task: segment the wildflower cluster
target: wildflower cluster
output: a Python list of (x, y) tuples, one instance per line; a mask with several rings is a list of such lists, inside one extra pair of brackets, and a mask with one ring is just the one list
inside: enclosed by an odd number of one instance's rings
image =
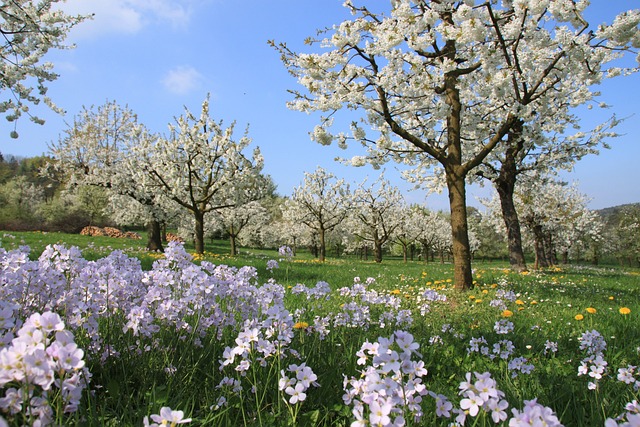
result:
[(608, 418), (605, 422), (605, 427), (635, 427), (640, 426), (640, 404), (635, 400), (631, 401), (625, 407), (625, 412), (619, 416), (614, 419)]
[(627, 365), (627, 367), (619, 368), (618, 371), (617, 379), (622, 382), (626, 384), (632, 384), (635, 391), (640, 390), (640, 371), (637, 366), (633, 365)]
[[(401, 309), (401, 299), (395, 295), (369, 288), (375, 284), (375, 278), (368, 277), (363, 284), (359, 277), (354, 277), (354, 284), (350, 287), (342, 287), (337, 291), (340, 296), (346, 298), (346, 302), (341, 307), (341, 311), (333, 315), (333, 322), (336, 327), (368, 328), (374, 323), (383, 328), (390, 324), (396, 327), (408, 327), (414, 322), (410, 311)], [(372, 309), (379, 313), (377, 319), (373, 316)]]
[(302, 402), (306, 400), (307, 396), (306, 392), (311, 386), (318, 387), (317, 376), (311, 368), (304, 363), (299, 365), (293, 364), (288, 367), (287, 372), (294, 375), (288, 376), (284, 370), (280, 370), (279, 391), (284, 394), (283, 399), (287, 406), (294, 424)]
[(551, 408), (542, 405), (537, 403), (537, 399), (528, 400), (523, 401), (525, 405), (521, 411), (520, 410), (512, 409), (513, 416), (509, 421), (509, 427), (515, 427), (541, 426), (554, 427), (563, 427), (556, 415)]
[[(487, 340), (483, 337), (478, 338), (471, 338), (467, 351), (468, 354), (477, 353), (487, 357), (491, 360), (498, 358), (504, 360), (508, 360), (507, 368), (511, 373), (511, 377), (516, 377), (519, 373), (530, 374), (534, 368), (533, 364), (529, 364), (527, 359), (523, 357), (515, 357), (511, 359), (515, 351), (515, 346), (511, 340), (503, 339), (493, 344), (490, 349)], [(503, 331), (505, 327), (502, 323), (497, 322), (495, 327), (500, 331)]]
[(289, 260), (294, 257), (294, 253), (291, 247), (284, 245), (280, 247), (278, 251), (281, 256), (284, 257)]
[[(58, 314), (49, 311), (42, 313), (34, 313), (24, 322), (8, 345), (0, 350), (0, 389), (4, 391), (4, 396), (0, 401), (0, 410), (9, 420), (18, 424), (40, 425), (44, 426), (52, 424), (64, 414), (76, 412), (81, 399), (82, 393), (90, 378), (90, 374), (84, 367), (84, 353), (74, 341), (73, 333), (65, 329), (65, 325)], [(3, 341), (14, 334), (9, 329), (20, 321), (8, 315), (13, 307), (3, 302), (2, 315)]]
[(348, 405), (353, 405), (352, 412), (356, 420), (351, 426), (364, 426), (369, 423), (376, 426), (404, 425), (406, 416), (410, 416), (417, 422), (422, 418), (423, 412), (421, 407), (422, 397), (428, 393), (421, 379), (428, 373), (423, 362), (411, 360), (413, 355), (419, 355), (417, 351), (419, 347), (412, 335), (404, 331), (395, 331), (390, 338), (379, 337), (376, 343), (365, 342), (357, 353), (357, 365), (365, 366), (360, 378), (345, 378), (343, 385), (345, 392), (342, 400)]
[(606, 373), (608, 363), (604, 358), (603, 352), (606, 348), (606, 342), (600, 333), (595, 330), (584, 332), (579, 339), (580, 343), (579, 349), (585, 351), (588, 355), (582, 360), (578, 370), (578, 376), (587, 375), (594, 380), (588, 382), (588, 387), (591, 391), (597, 389), (598, 382)]
[(292, 294), (305, 294), (307, 299), (329, 299), (329, 295), (331, 291), (331, 289), (328, 283), (323, 281), (316, 282), (316, 287), (310, 288), (302, 284), (298, 284), (291, 289)]
[(508, 403), (504, 398), (504, 393), (497, 389), (497, 384), (491, 377), (490, 373), (487, 372), (482, 374), (474, 373), (476, 381), (472, 383), (471, 373), (466, 373), (466, 381), (461, 382), (459, 387), (460, 393), (463, 397), (460, 402), (460, 409), (454, 409), (453, 412), (457, 414), (456, 420), (460, 425), (464, 425), (467, 416), (476, 417), (481, 409), (490, 414), (495, 423), (501, 422), (507, 419), (507, 413), (505, 412), (508, 407)]

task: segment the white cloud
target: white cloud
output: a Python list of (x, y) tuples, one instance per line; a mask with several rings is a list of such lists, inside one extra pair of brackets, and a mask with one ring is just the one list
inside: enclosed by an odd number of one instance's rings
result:
[(193, 91), (199, 88), (203, 80), (203, 76), (194, 68), (190, 66), (178, 66), (168, 72), (166, 76), (161, 80), (166, 89), (172, 93), (179, 95), (183, 95)]
[(107, 34), (135, 34), (148, 25), (155, 23), (167, 24), (174, 29), (186, 28), (191, 18), (193, 6), (191, 1), (176, 0), (68, 0), (60, 6), (66, 13), (71, 14), (94, 15), (93, 19), (83, 22), (72, 31), (73, 38), (82, 38), (100, 36)]

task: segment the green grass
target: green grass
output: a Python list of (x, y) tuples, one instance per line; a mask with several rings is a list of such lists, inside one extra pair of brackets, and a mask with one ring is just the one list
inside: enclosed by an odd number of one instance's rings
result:
[[(537, 397), (539, 402), (554, 409), (567, 426), (603, 425), (604, 419), (622, 413), (625, 403), (638, 398), (638, 391), (616, 380), (617, 368), (640, 363), (640, 331), (638, 320), (640, 309), (640, 269), (631, 269), (566, 266), (523, 274), (511, 273), (504, 262), (474, 263), (476, 287), (463, 294), (451, 288), (452, 265), (387, 258), (380, 264), (351, 257), (331, 258), (320, 264), (307, 251), (299, 250), (292, 261), (281, 260), (279, 268), (270, 273), (266, 268), (268, 259), (281, 259), (276, 250), (243, 249), (238, 257), (229, 257), (227, 241), (208, 242), (202, 260), (239, 267), (247, 265), (256, 266), (260, 284), (272, 279), (286, 288), (285, 304), (296, 320), (314, 326), (314, 318), (338, 312), (352, 299), (339, 295), (337, 289), (352, 286), (355, 277), (376, 279), (372, 288), (382, 294), (399, 296), (401, 309), (411, 310), (415, 322), (408, 328), (420, 344), (420, 352), (429, 372), (425, 380), (428, 389), (447, 395), (454, 405), (459, 402), (458, 385), (466, 372), (491, 372), (512, 407), (522, 408), (522, 401)], [(321, 387), (308, 391), (308, 398), (295, 418), (297, 425), (348, 426), (352, 420), (351, 412), (342, 402), (343, 375), (359, 376), (356, 353), (364, 341), (390, 336), (398, 327), (390, 320), (381, 326), (376, 319), (386, 309), (370, 303), (371, 322), (367, 328), (334, 327), (324, 340), (312, 328), (297, 330), (291, 347), (300, 352), (300, 359), (289, 355), (280, 366), (270, 365), (260, 368), (254, 363), (248, 376), (240, 379), (256, 386), (257, 394), (229, 395), (229, 406), (222, 410), (210, 410), (222, 393), (216, 387), (224, 373), (217, 369), (225, 346), (233, 346), (239, 330), (226, 330), (219, 336), (211, 334), (201, 338), (201, 345), (193, 345), (195, 337), (166, 328), (150, 339), (120, 333), (126, 320), (117, 314), (100, 324), (100, 333), (110, 337), (117, 348), (129, 350), (103, 364), (90, 361), (94, 394), (87, 394), (82, 411), (88, 425), (140, 425), (143, 415), (158, 413), (160, 406), (171, 406), (194, 418), (193, 425), (286, 425), (294, 420), (277, 392), (278, 371), (293, 363), (306, 362), (318, 375)], [(1, 236), (2, 247), (10, 249), (29, 244), (33, 260), (49, 242), (80, 246), (86, 259), (97, 259), (116, 249), (140, 258), (146, 270), (161, 255), (144, 252), (144, 241), (48, 233), (10, 233), (15, 237)], [(499, 289), (515, 292), (518, 300), (507, 303), (516, 329), (507, 336), (516, 348), (516, 355), (525, 357), (536, 366), (532, 374), (512, 377), (505, 362), (467, 351), (470, 338), (485, 337), (489, 347), (506, 337), (493, 331), (495, 322), (503, 318), (501, 310), (489, 305)], [(579, 335), (595, 328), (607, 341), (608, 372), (595, 392), (587, 389), (588, 377), (576, 375), (584, 354), (579, 349)], [(327, 281), (333, 291), (329, 300), (311, 300), (290, 292), (299, 283), (312, 287), (319, 281)], [(430, 312), (420, 315), (420, 297), (425, 289), (434, 289), (448, 297), (446, 302), (432, 302)], [(425, 397), (425, 417), (421, 425), (448, 425), (450, 420), (435, 419), (432, 400)], [(558, 354), (543, 354), (546, 340), (558, 342)], [(495, 425), (487, 418), (478, 418), (475, 425)], [(620, 314), (620, 307), (630, 308), (631, 315)], [(165, 368), (176, 368), (169, 376)]]

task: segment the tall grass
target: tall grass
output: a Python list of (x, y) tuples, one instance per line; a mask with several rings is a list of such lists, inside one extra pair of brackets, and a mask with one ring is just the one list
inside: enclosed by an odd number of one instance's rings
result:
[[(180, 409), (193, 419), (192, 425), (296, 425), (347, 426), (354, 420), (353, 407), (344, 403), (344, 379), (364, 377), (356, 354), (365, 342), (373, 343), (400, 330), (409, 331), (420, 346), (413, 358), (422, 360), (429, 374), (422, 378), (427, 390), (446, 397), (456, 409), (460, 403), (459, 386), (468, 372), (489, 372), (511, 408), (523, 408), (525, 401), (533, 399), (553, 409), (564, 425), (585, 426), (597, 425), (624, 412), (625, 405), (638, 397), (638, 389), (617, 379), (618, 368), (640, 365), (640, 270), (567, 266), (523, 274), (511, 273), (503, 263), (475, 263), (475, 289), (461, 294), (451, 287), (451, 265), (385, 259), (382, 264), (346, 257), (319, 263), (302, 251), (291, 259), (281, 257), (277, 251), (246, 250), (238, 257), (228, 257), (225, 242), (208, 245), (204, 256), (195, 258), (195, 264), (251, 265), (257, 269), (256, 289), (280, 286), (288, 320), (273, 320), (274, 312), (258, 309), (253, 319), (232, 310), (232, 300), (216, 299), (223, 311), (225, 306), (238, 316), (235, 323), (220, 328), (198, 329), (208, 318), (204, 307), (188, 309), (184, 318), (154, 321), (159, 330), (148, 335), (125, 332), (129, 307), (110, 307), (108, 315), (99, 316), (100, 348), (90, 334), (76, 329), (76, 343), (87, 352), (87, 366), (93, 377), (78, 412), (66, 420), (69, 425), (141, 425), (144, 416), (159, 413), (161, 407)], [(62, 242), (80, 247), (85, 260), (98, 260), (117, 249), (141, 260), (144, 271), (181, 276), (189, 264), (173, 263), (163, 269), (153, 264), (164, 256), (145, 252), (140, 241), (40, 233), (11, 233), (14, 237), (2, 236), (2, 247), (8, 250), (28, 244), (34, 261), (47, 244)], [(603, 355), (608, 364), (601, 379), (578, 373), (588, 353), (581, 346), (585, 332), (596, 330), (607, 343)], [(293, 404), (282, 385), (283, 376), (296, 376), (288, 370), (303, 363), (312, 368), (319, 384), (307, 387), (305, 400)], [(251, 341), (246, 355), (237, 354), (228, 365), (221, 364), (245, 332), (253, 328), (275, 347), (268, 357), (258, 351), (258, 341)], [(454, 420), (436, 416), (436, 400), (425, 394), (420, 407), (424, 414), (419, 422), (406, 416), (406, 425), (448, 425)], [(176, 281), (172, 285), (170, 301), (178, 301), (191, 283)], [(487, 412), (467, 418), (467, 425), (495, 425)], [(507, 339), (514, 348), (504, 360), (493, 351)], [(534, 368), (529, 374), (510, 365), (518, 357)], [(511, 321), (513, 329), (503, 334), (495, 324)], [(267, 269), (267, 260), (278, 260), (279, 268)], [(245, 358), (249, 362), (247, 371), (235, 369)], [(268, 336), (266, 322), (280, 332)], [(329, 291), (323, 293), (317, 282), (327, 282)], [(372, 278), (364, 293), (359, 286)], [(67, 322), (73, 313), (61, 313)], [(479, 343), (476, 352), (471, 341)], [(620, 313), (624, 306), (630, 313)]]

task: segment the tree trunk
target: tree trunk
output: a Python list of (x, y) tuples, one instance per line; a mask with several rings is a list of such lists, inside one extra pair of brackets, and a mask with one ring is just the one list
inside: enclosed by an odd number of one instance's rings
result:
[(522, 130), (523, 126), (522, 121), (518, 120), (514, 125), (508, 136), (504, 159), (500, 167), (500, 171), (498, 177), (493, 181), (500, 198), (502, 215), (507, 231), (507, 237), (509, 257), (510, 264), (512, 269), (517, 272), (527, 271), (522, 245), (521, 227), (513, 199), (517, 176), (517, 157), (523, 148)]
[(557, 265), (558, 263), (555, 247), (553, 243), (553, 239), (551, 233), (548, 232), (544, 234), (544, 241), (545, 253), (547, 257), (547, 262), (550, 266)]
[(237, 255), (236, 236), (236, 232), (234, 228), (233, 223), (230, 227), (229, 233), (230, 245), (230, 254), (231, 256), (235, 256)]
[(507, 236), (509, 259), (510, 264), (512, 269), (517, 272), (527, 271), (526, 263), (522, 247), (521, 227), (515, 206), (513, 198), (515, 182), (515, 175), (512, 181), (499, 178), (495, 181), (495, 186), (500, 199), (502, 215), (507, 231)]
[(195, 225), (195, 234), (194, 238), (195, 242), (195, 252), (198, 254), (204, 254), (204, 214), (198, 211), (194, 212), (194, 213)]
[(150, 251), (156, 252), (157, 251), (164, 252), (164, 249), (162, 245), (161, 234), (161, 227), (159, 222), (155, 220), (151, 220), (147, 225), (147, 231), (148, 235), (147, 248)]
[(535, 254), (535, 269), (549, 267), (548, 258), (545, 252), (544, 238), (544, 234), (541, 225), (537, 225), (533, 227), (534, 240)]
[(454, 287), (459, 290), (470, 290), (473, 284), (470, 247), (469, 242), (466, 203), (466, 199), (465, 176), (454, 170), (447, 170), (446, 175), (450, 206), (451, 216), (452, 242), (452, 247), (454, 270)]
[(235, 234), (230, 234), (229, 238), (230, 240), (230, 253), (232, 256), (236, 256), (237, 255), (237, 251), (236, 238)]
[(320, 239), (319, 246), (319, 260), (320, 262), (324, 262), (326, 257), (326, 249), (325, 234), (325, 230), (322, 228), (320, 228), (319, 233), (319, 241)]
[(382, 242), (377, 240), (374, 243), (374, 260), (377, 264), (382, 262)]
[(423, 242), (421, 242), (422, 248), (422, 254), (424, 264), (429, 262), (429, 249), (427, 244)]

